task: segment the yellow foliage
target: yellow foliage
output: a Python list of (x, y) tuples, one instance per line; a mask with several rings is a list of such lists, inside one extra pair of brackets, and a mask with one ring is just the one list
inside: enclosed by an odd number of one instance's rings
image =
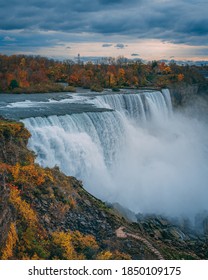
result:
[(98, 245), (93, 236), (89, 235), (84, 235), (78, 231), (74, 231), (76, 232), (56, 232), (52, 233), (52, 235), (53, 243), (59, 246), (63, 251), (63, 258), (71, 260), (72, 259), (80, 260), (82, 259), (86, 259), (85, 253), (85, 249), (91, 249), (96, 250), (99, 248)]
[(20, 66), (23, 67), (25, 67), (26, 61), (24, 57), (23, 57), (20, 62)]
[(18, 162), (14, 167), (13, 165), (11, 169), (12, 175), (13, 176), (15, 183), (18, 179), (20, 170), (20, 165)]
[(116, 250), (117, 251), (112, 252), (108, 251), (103, 251), (97, 255), (96, 259), (99, 260), (129, 260), (131, 259), (130, 255), (120, 252)]
[(171, 73), (171, 68), (168, 66), (167, 65), (164, 69), (164, 71), (166, 74)]
[(114, 86), (116, 83), (115, 75), (113, 73), (109, 72), (107, 72), (108, 77), (109, 81), (109, 85), (112, 86)]
[(5, 133), (10, 137), (15, 137), (19, 141), (23, 139), (28, 139), (30, 136), (30, 134), (28, 130), (24, 129), (24, 125), (20, 123), (16, 123), (10, 122), (4, 120), (3, 122), (1, 119), (0, 126), (0, 136), (5, 138)]
[(22, 200), (20, 196), (20, 192), (17, 188), (13, 187), (12, 187), (10, 191), (10, 201), (20, 213), (28, 224), (31, 225), (37, 225), (38, 221), (37, 217), (34, 211), (26, 201)]
[(119, 68), (118, 73), (118, 77), (120, 78), (124, 78), (125, 72), (126, 71), (122, 68)]
[(46, 177), (52, 182), (54, 182), (54, 176), (52, 174), (51, 170), (45, 169), (44, 170), (45, 178), (44, 179), (45, 181)]
[(20, 165), (18, 162), (16, 165), (12, 167), (12, 173), (15, 185), (16, 184), (29, 184), (27, 185), (33, 184), (37, 186), (38, 186), (44, 183), (46, 178), (47, 174), (41, 167), (31, 164), (31, 165), (24, 166), (20, 166)]
[(34, 253), (34, 254), (31, 258), (31, 260), (41, 260), (41, 258), (36, 254), (38, 253)]
[(67, 233), (63, 232), (53, 232), (52, 235), (53, 241), (54, 243), (62, 248), (64, 252), (63, 255), (64, 258), (69, 260), (76, 259), (77, 256), (73, 246), (72, 243), (72, 238), (70, 233), (68, 231)]
[(10, 229), (7, 239), (5, 247), (3, 251), (2, 258), (4, 260), (10, 259), (13, 255), (13, 250), (18, 240), (18, 237), (16, 232), (16, 228), (14, 223), (11, 223), (10, 228)]
[(112, 259), (113, 254), (109, 251), (104, 251), (100, 253), (99, 253), (96, 258), (98, 260), (108, 260)]
[(74, 231), (72, 234), (72, 243), (73, 243), (75, 248), (77, 248), (81, 250), (83, 250), (87, 248), (90, 248), (95, 250), (99, 248), (99, 247), (94, 237), (95, 236), (89, 235), (84, 235), (80, 232), (78, 231)]
[(138, 77), (134, 76), (132, 78), (132, 83), (136, 85), (137, 87), (139, 84)]

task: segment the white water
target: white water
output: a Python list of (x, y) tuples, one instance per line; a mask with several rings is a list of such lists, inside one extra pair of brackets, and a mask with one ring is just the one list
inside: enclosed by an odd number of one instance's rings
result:
[(172, 215), (186, 215), (191, 216), (200, 211), (208, 208), (207, 199), (208, 165), (207, 150), (208, 136), (203, 124), (195, 119), (186, 118), (185, 116), (173, 114), (170, 97), (168, 89), (161, 92), (147, 92), (142, 95), (136, 94), (121, 94), (101, 95), (89, 101), (102, 108), (113, 108), (114, 112), (96, 112), (59, 116), (41, 117), (25, 119), (24, 123), (32, 135), (28, 146), (36, 152), (38, 162), (43, 166), (51, 167), (58, 165), (65, 174), (74, 176), (84, 181), (84, 186), (89, 192), (105, 201), (117, 202), (135, 212), (145, 212)]

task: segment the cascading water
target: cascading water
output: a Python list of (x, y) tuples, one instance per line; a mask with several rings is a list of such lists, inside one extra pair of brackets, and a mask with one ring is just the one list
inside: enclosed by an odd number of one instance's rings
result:
[(102, 107), (111, 108), (117, 111), (124, 113), (128, 117), (134, 120), (139, 120), (140, 124), (148, 119), (150, 119), (153, 121), (161, 119), (170, 117), (172, 114), (172, 106), (171, 101), (170, 94), (168, 89), (163, 89), (162, 92), (156, 91), (144, 92), (142, 95), (138, 94), (117, 94), (105, 95), (97, 96), (95, 103), (97, 106)]
[(115, 111), (79, 113), (70, 115), (28, 118), (23, 121), (32, 136), (29, 142), (29, 146), (37, 155), (37, 162), (44, 166), (52, 167), (57, 165), (65, 174), (75, 176), (79, 179), (83, 180), (85, 188), (94, 195), (105, 201), (116, 202), (136, 212), (164, 213), (169, 215), (192, 214), (202, 209), (207, 209), (207, 201), (203, 193), (207, 193), (206, 186), (208, 175), (206, 142), (207, 138), (202, 136), (203, 125), (196, 121), (187, 120), (184, 116), (172, 115), (172, 106), (169, 91), (164, 89), (162, 92), (144, 92), (140, 94), (106, 94), (97, 96), (88, 101), (101, 108), (110, 108)]

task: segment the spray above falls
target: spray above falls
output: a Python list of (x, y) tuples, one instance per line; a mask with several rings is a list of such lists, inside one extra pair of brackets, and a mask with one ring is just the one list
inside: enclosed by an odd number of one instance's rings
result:
[(142, 93), (124, 94), (126, 93), (112, 94), (107, 93), (86, 98), (82, 102), (94, 104), (97, 108), (103, 108), (102, 112), (69, 113), (62, 116), (53, 115), (45, 117), (35, 117), (24, 119), (24, 123), (31, 133), (29, 146), (37, 155), (37, 162), (44, 166), (52, 167), (56, 165), (66, 174), (74, 176), (83, 181), (86, 189), (91, 193), (104, 201), (117, 202), (135, 212), (165, 214), (173, 216), (178, 215), (193, 215), (199, 211), (207, 209), (207, 188), (206, 184), (208, 180), (207, 133), (203, 123), (172, 112), (170, 95), (168, 90), (161, 91), (146, 91)]

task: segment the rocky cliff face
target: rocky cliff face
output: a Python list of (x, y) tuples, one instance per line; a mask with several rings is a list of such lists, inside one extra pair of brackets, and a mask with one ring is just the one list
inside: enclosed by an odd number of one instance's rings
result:
[(180, 84), (177, 84), (173, 85), (169, 88), (173, 104), (173, 106), (183, 105), (185, 104), (196, 95), (199, 93), (199, 85), (192, 85)]
[(172, 100), (173, 106), (177, 106), (186, 105), (186, 104), (191, 102), (198, 96), (207, 98), (208, 94), (208, 81), (203, 82), (205, 83), (197, 84), (190, 84), (180, 83), (171, 85), (169, 88)]
[(206, 236), (198, 236), (184, 227), (175, 225), (163, 217), (151, 216), (135, 216), (134, 222), (128, 219), (128, 215), (122, 215), (118, 207), (108, 206), (88, 193), (83, 187), (81, 182), (72, 177), (66, 176), (60, 172), (58, 168), (50, 169), (44, 169), (34, 163), (34, 156), (26, 147), (29, 134), (21, 124), (0, 120), (0, 249), (0, 258), (5, 259), (96, 259), (156, 259), (160, 258), (169, 259), (195, 259), (208, 258)]
[(5, 181), (5, 177), (4, 179), (1, 175), (0, 180), (0, 249), (4, 245), (7, 238), (10, 227), (10, 225), (13, 219), (14, 213), (12, 213), (12, 210), (9, 205), (9, 190), (6, 186)]

